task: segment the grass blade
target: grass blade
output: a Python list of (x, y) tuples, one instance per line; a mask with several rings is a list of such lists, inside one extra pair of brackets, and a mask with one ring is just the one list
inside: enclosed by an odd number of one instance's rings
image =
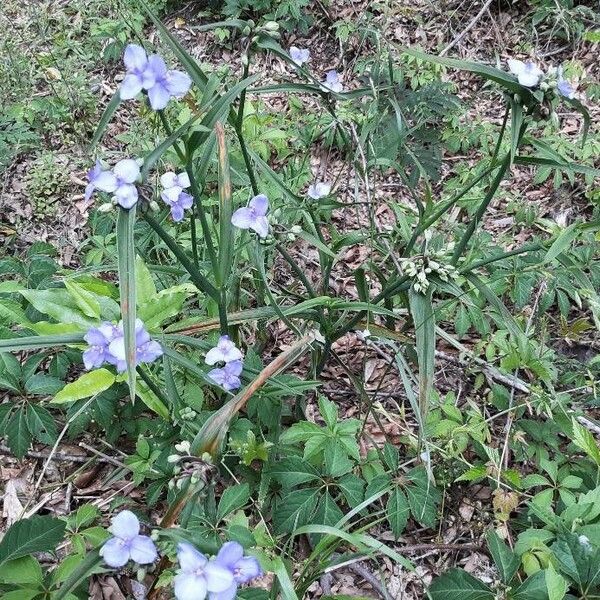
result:
[(109, 123), (117, 109), (121, 101), (119, 91), (117, 90), (106, 107), (99, 121), (98, 125), (90, 142), (90, 150), (92, 150), (101, 139)]
[(84, 333), (69, 333), (69, 334), (38, 336), (30, 336), (18, 338), (4, 339), (0, 339), (0, 352), (14, 352), (52, 348), (59, 346), (84, 343), (83, 337)]
[(117, 243), (119, 284), (121, 311), (123, 325), (127, 372), (131, 401), (135, 399), (136, 372), (136, 338), (135, 334), (136, 322), (136, 292), (135, 269), (135, 245), (134, 232), (136, 209), (135, 205), (130, 209), (120, 208), (117, 219)]

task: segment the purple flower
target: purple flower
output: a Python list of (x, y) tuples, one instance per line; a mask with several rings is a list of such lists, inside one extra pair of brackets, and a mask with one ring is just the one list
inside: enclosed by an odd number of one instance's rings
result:
[(101, 548), (99, 553), (110, 567), (123, 567), (130, 559), (140, 564), (148, 564), (154, 562), (158, 556), (156, 548), (150, 537), (139, 534), (140, 526), (138, 519), (131, 511), (125, 510), (114, 517), (109, 531), (114, 535)]
[(518, 60), (509, 59), (508, 62), (509, 70), (516, 75), (519, 83), (526, 87), (533, 87), (537, 86), (543, 74), (542, 70), (533, 62), (525, 62)]
[(163, 110), (171, 97), (183, 97), (188, 91), (191, 85), (191, 80), (186, 73), (174, 70), (168, 70), (164, 61), (159, 55), (153, 54), (148, 57), (145, 51), (140, 45), (130, 44), (125, 48), (124, 61), (127, 72), (120, 89), (120, 97), (124, 100), (135, 98), (142, 90), (146, 89), (151, 107), (155, 110)]
[(177, 600), (203, 600), (208, 593), (221, 593), (230, 588), (234, 583), (234, 577), (230, 570), (216, 561), (210, 561), (190, 544), (183, 542), (178, 544), (177, 555), (180, 567), (174, 580), (174, 593)]
[(243, 548), (238, 542), (226, 542), (219, 551), (215, 559), (216, 563), (226, 568), (233, 576), (233, 583), (228, 589), (218, 593), (212, 593), (209, 600), (233, 600), (236, 595), (238, 585), (247, 583), (253, 579), (262, 575), (263, 573), (257, 559), (253, 557), (245, 557)]
[(178, 222), (182, 220), (184, 215), (184, 210), (192, 207), (193, 203), (193, 196), (183, 191), (186, 188), (190, 186), (190, 182), (189, 177), (185, 171), (178, 174), (171, 172), (167, 172), (161, 176), (160, 180), (162, 185), (165, 189), (161, 194), (161, 198), (171, 208), (171, 215), (174, 221)]
[(118, 334), (116, 327), (108, 322), (104, 322), (98, 327), (91, 327), (83, 338), (90, 345), (83, 353), (83, 359), (85, 367), (88, 370), (99, 367), (108, 360), (109, 353), (108, 346)]
[(573, 99), (575, 96), (575, 90), (572, 84), (568, 80), (564, 79), (563, 75), (563, 71), (562, 67), (558, 67), (558, 72), (557, 87), (559, 94), (568, 99)]
[(242, 371), (243, 367), (241, 360), (238, 360), (226, 363), (224, 367), (213, 369), (207, 373), (207, 376), (218, 385), (228, 391), (232, 391), (241, 387), (240, 375)]
[(176, 187), (183, 189), (190, 187), (190, 180), (188, 175), (185, 171), (177, 174), (170, 171), (163, 174), (160, 178), (160, 182), (162, 186), (166, 189)]
[(311, 198), (317, 200), (328, 195), (331, 190), (331, 185), (327, 183), (321, 182), (315, 182), (308, 187), (307, 195)]
[(343, 91), (343, 86), (339, 79), (339, 74), (335, 70), (331, 70), (327, 72), (325, 81), (321, 85), (322, 89), (326, 91), (332, 91), (338, 93)]
[(233, 213), (231, 221), (234, 226), (243, 229), (252, 229), (262, 238), (266, 238), (269, 230), (269, 224), (266, 215), (269, 207), (268, 196), (261, 194), (252, 198), (249, 203), (248, 207), (239, 208)]
[[(150, 335), (146, 330), (143, 323), (140, 319), (136, 319), (135, 337), (136, 351), (136, 364), (141, 363), (148, 363), (152, 362), (161, 356), (163, 352), (159, 343), (151, 339)], [(121, 321), (116, 328), (117, 330), (117, 335), (109, 345), (108, 349), (107, 362), (116, 366), (118, 372), (123, 372), (127, 369), (123, 322)]]
[(310, 50), (306, 49), (299, 48), (295, 46), (291, 46), (289, 49), (289, 54), (292, 60), (296, 65), (301, 66), (306, 62), (308, 62), (310, 58)]
[(115, 166), (112, 171), (102, 169), (101, 165), (98, 160), (95, 165), (88, 173), (89, 184), (86, 186), (85, 195), (86, 201), (90, 198), (95, 189), (114, 194), (113, 197), (123, 208), (129, 209), (137, 202), (138, 196), (138, 192), (134, 183), (138, 178), (140, 174), (140, 169), (136, 160), (132, 159), (125, 159), (118, 162)]
[(184, 216), (184, 210), (192, 207), (193, 203), (193, 196), (180, 190), (180, 188), (174, 187), (163, 191), (160, 196), (166, 204), (171, 208), (171, 215), (174, 221), (178, 222), (182, 220)]
[(218, 362), (230, 363), (229, 362), (242, 360), (243, 356), (242, 353), (229, 338), (228, 334), (220, 337), (217, 345), (208, 351), (205, 358), (205, 363), (212, 366)]

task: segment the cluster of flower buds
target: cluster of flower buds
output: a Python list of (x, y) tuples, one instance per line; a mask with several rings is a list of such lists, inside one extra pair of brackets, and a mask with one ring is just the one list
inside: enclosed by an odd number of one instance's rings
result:
[(403, 274), (413, 279), (413, 291), (421, 293), (425, 293), (429, 287), (432, 275), (444, 281), (457, 278), (458, 274), (454, 266), (449, 264), (443, 264), (440, 258), (424, 255), (420, 255), (407, 258), (402, 258), (398, 260)]

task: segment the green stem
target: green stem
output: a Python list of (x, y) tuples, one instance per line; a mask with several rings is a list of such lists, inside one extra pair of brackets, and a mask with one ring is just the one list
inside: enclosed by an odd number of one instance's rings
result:
[(534, 252), (545, 248), (544, 244), (540, 243), (534, 243), (497, 255), (492, 256), (469, 265), (465, 266), (459, 270), (460, 274), (465, 273), (475, 270), (492, 263), (514, 256), (530, 252)]
[(307, 290), (311, 298), (318, 297), (314, 289), (302, 270), (295, 260), (293, 258), (281, 244), (280, 242), (275, 243), (275, 247), (290, 266), (292, 270), (303, 284)]

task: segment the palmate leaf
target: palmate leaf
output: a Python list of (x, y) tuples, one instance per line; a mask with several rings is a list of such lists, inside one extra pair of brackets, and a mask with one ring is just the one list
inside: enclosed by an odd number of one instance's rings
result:
[(121, 312), (122, 317), (128, 381), (131, 399), (132, 403), (135, 398), (136, 372), (136, 278), (135, 255), (135, 238), (134, 233), (136, 210), (135, 205), (130, 209), (119, 208), (116, 233), (117, 237), (118, 265)]
[(65, 521), (45, 516), (32, 516), (34, 517), (19, 520), (10, 527), (0, 543), (0, 565), (12, 560), (38, 552), (49, 552), (54, 551), (62, 540), (66, 525)]

